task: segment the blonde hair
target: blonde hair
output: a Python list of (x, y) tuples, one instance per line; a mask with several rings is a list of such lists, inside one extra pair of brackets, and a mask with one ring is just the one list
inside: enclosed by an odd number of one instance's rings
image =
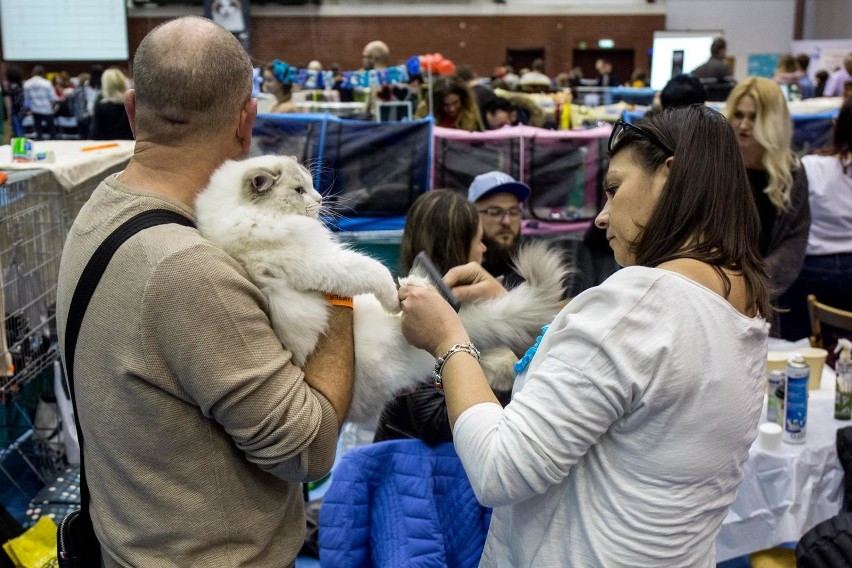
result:
[(764, 151), (761, 161), (768, 175), (769, 181), (767, 186), (764, 190), (773, 205), (780, 211), (784, 211), (788, 208), (793, 184), (793, 171), (799, 167), (799, 160), (793, 153), (790, 145), (792, 137), (792, 122), (784, 95), (779, 86), (772, 80), (761, 77), (748, 77), (732, 90), (726, 102), (725, 114), (730, 122), (741, 99), (749, 95), (755, 103), (756, 113), (753, 135)]
[(125, 93), (128, 89), (127, 78), (121, 70), (112, 66), (104, 72), (101, 79), (102, 99), (107, 101), (118, 102), (123, 102)]

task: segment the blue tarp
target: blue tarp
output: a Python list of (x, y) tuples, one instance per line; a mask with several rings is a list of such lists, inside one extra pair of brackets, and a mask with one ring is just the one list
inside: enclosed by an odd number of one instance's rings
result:
[[(839, 114), (839, 110), (810, 114), (792, 115), (793, 125), (793, 137), (791, 145), (794, 152), (801, 154), (810, 153), (819, 148), (828, 146), (831, 141), (834, 120)], [(646, 109), (635, 109), (633, 110), (625, 110), (622, 117), (624, 121), (634, 124), (644, 116)]]
[[(324, 205), (337, 216), (349, 219), (398, 217), (405, 214), (413, 201), (428, 189), (429, 177), (432, 119), (396, 122), (374, 122), (345, 119), (328, 114), (264, 114), (258, 116), (253, 133), (252, 155), (275, 153), (294, 156), (312, 169), (315, 187), (324, 197)], [(347, 223), (340, 222), (341, 228)]]

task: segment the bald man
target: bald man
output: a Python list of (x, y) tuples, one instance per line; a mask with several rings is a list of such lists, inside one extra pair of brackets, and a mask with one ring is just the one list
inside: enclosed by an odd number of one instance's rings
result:
[[(270, 326), (266, 301), (240, 266), (192, 228), (174, 224), (151, 227), (133, 236), (114, 256), (83, 319), (75, 355), (75, 381), (78, 415), (84, 437), (85, 468), (91, 495), (90, 512), (106, 566), (291, 567), (304, 538), (305, 525), (300, 482), (324, 477), (334, 462), (337, 433), (350, 405), (354, 361), (350, 308), (334, 307), (329, 333), (303, 370), (293, 366)], [(221, 163), (247, 155), (257, 104), (251, 97), (252, 64), (233, 34), (208, 20), (186, 16), (158, 26), (143, 39), (134, 57), (135, 90), (128, 91), (124, 103), (136, 140), (134, 155), (124, 171), (103, 181), (74, 221), (64, 249), (60, 269), (57, 306), (60, 340), (64, 339), (69, 303), (82, 271), (94, 251), (117, 226), (142, 211), (164, 208), (192, 219), (194, 199)]]
[(381, 70), (387, 68), (390, 56), (389, 48), (385, 43), (379, 40), (375, 40), (368, 43), (364, 48), (362, 55), (362, 62), (364, 70)]

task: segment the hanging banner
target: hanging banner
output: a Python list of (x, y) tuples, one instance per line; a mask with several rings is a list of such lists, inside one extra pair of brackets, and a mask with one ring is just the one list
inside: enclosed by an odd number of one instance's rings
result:
[(212, 20), (234, 34), (247, 53), (251, 54), (250, 33), (250, 19), (249, 0), (204, 0), (204, 16)]
[[(366, 88), (376, 88), (388, 85), (394, 85), (409, 82), (411, 76), (420, 74), (424, 71), (430, 71), (435, 74), (441, 74), (448, 75), (454, 73), (456, 68), (453, 62), (443, 58), (442, 54), (437, 53), (420, 56), (411, 56), (405, 64), (379, 70), (373, 69), (369, 70), (347, 71), (341, 73), (343, 82), (339, 87), (343, 89)], [(284, 84), (296, 84), (305, 89), (318, 89), (331, 88), (334, 84), (334, 74), (330, 71), (321, 71), (298, 68), (276, 59), (273, 64), (273, 73), (278, 81)]]

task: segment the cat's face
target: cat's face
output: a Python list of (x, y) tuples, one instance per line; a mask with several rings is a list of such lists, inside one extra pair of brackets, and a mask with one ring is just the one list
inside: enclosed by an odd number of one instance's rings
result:
[(242, 177), (241, 192), (245, 202), (261, 207), (275, 213), (306, 216), (314, 218), (319, 217), (323, 197), (314, 189), (311, 176), (308, 170), (293, 158), (282, 156), (265, 156), (242, 162), (246, 167)]
[(213, 10), (217, 15), (225, 17), (237, 12), (240, 11), (240, 5), (238, 0), (217, 0), (213, 6)]

